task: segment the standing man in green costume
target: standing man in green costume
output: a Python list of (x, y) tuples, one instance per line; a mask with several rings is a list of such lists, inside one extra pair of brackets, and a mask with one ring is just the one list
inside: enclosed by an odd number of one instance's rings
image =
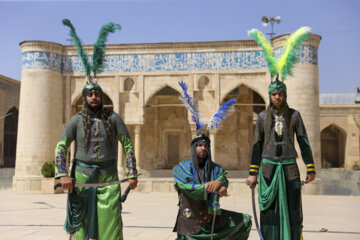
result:
[(254, 188), (259, 180), (258, 193), (259, 191), (259, 198), (261, 231), (265, 240), (302, 240), (302, 223), (303, 217), (302, 212), (301, 189), (302, 185), (300, 179), (299, 170), (296, 161), (297, 154), (294, 143), (294, 134), (296, 134), (297, 140), (300, 147), (302, 158), (307, 167), (307, 175), (304, 183), (308, 183), (314, 180), (316, 172), (310, 145), (300, 113), (296, 110), (289, 107), (286, 100), (287, 94), (287, 88), (283, 81), (279, 81), (279, 72), (284, 80), (286, 76), (291, 74), (291, 68), (296, 61), (296, 54), (294, 51), (307, 39), (310, 32), (309, 28), (303, 27), (290, 36), (284, 47), (284, 53), (279, 60), (275, 59), (269, 41), (264, 37), (262, 33), (255, 29), (248, 34), (253, 36), (259, 45), (263, 47), (265, 57), (268, 63), (269, 69), (272, 77), (276, 76), (276, 80), (271, 83), (268, 89), (270, 103), (266, 110), (265, 110), (258, 115), (254, 137), (254, 142), (251, 159), (251, 164), (249, 170), (249, 175), (246, 181), (250, 188)]
[[(82, 92), (84, 103), (84, 110), (74, 115), (67, 124), (55, 149), (55, 177), (60, 178), (63, 187), (68, 190), (67, 216), (64, 228), (69, 233), (71, 239), (81, 240), (85, 239), (110, 240), (123, 240), (122, 232), (121, 205), (120, 199), (121, 195), (120, 184), (101, 187), (78, 187), (73, 190), (73, 183), (106, 183), (118, 180), (117, 163), (117, 141), (121, 142), (126, 158), (126, 170), (130, 188), (134, 189), (137, 185), (137, 171), (133, 145), (126, 127), (120, 116), (114, 112), (103, 107), (102, 100), (103, 92), (96, 79), (96, 74), (102, 72), (104, 61), (105, 42), (108, 34), (120, 28), (118, 24), (110, 23), (102, 27), (97, 42), (94, 46), (93, 62), (90, 66), (74, 28), (69, 20), (65, 19), (62, 23), (71, 29), (70, 33), (76, 46), (86, 74), (86, 81)], [(72, 141), (76, 142), (75, 159), (69, 176), (66, 166), (67, 150)], [(92, 71), (95, 77), (90, 76)]]
[[(178, 235), (178, 240), (192, 239), (195, 240), (221, 240), (244, 240), (248, 238), (252, 223), (249, 215), (221, 209), (219, 205), (220, 197), (226, 196), (229, 182), (226, 177), (227, 172), (222, 167), (211, 160), (210, 144), (210, 140), (207, 136), (201, 132), (204, 125), (200, 122), (199, 113), (193, 104), (193, 100), (187, 93), (187, 87), (185, 83), (180, 82), (183, 92), (180, 98), (190, 112), (197, 127), (197, 136), (191, 141), (191, 159), (183, 161), (173, 168), (174, 180), (174, 185), (179, 197), (179, 209), (174, 230)], [(210, 121), (208, 125), (207, 134), (210, 129), (215, 129), (219, 126), (221, 121), (225, 119), (226, 113), (236, 100), (232, 99), (223, 105)]]

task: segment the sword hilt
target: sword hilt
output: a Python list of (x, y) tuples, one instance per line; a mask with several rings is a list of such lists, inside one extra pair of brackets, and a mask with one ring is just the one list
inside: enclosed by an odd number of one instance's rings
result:
[(122, 203), (126, 201), (128, 195), (131, 189), (130, 190), (130, 186), (127, 187), (127, 188), (121, 196), (120, 200)]
[(58, 189), (57, 188), (62, 186), (62, 184), (60, 183), (56, 183), (54, 186), (54, 190)]

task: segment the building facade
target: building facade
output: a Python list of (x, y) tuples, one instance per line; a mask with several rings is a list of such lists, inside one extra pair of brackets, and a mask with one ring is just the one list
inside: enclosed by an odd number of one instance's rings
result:
[(342, 168), (348, 170), (360, 170), (360, 102), (355, 101), (357, 96), (360, 96), (359, 92), (356, 94), (321, 94), (320, 99), (320, 120), (321, 142), (321, 164), (323, 168)]
[[(99, 82), (105, 93), (104, 104), (121, 115), (128, 127), (134, 143), (138, 167), (145, 173), (149, 170), (169, 170), (180, 161), (189, 157), (191, 139), (195, 132), (195, 128), (185, 108), (177, 98), (181, 89), (177, 82), (184, 81), (189, 87), (189, 93), (195, 97), (202, 116), (202, 120), (206, 123), (222, 103), (231, 98), (236, 98), (236, 110), (224, 123), (223, 129), (218, 132), (209, 132), (213, 147), (212, 154), (215, 161), (220, 163), (225, 169), (246, 171), (249, 165), (255, 121), (258, 113), (264, 110), (269, 101), (267, 90), (270, 80), (266, 62), (261, 49), (254, 41), (244, 40), (240, 41), (136, 44), (112, 45), (107, 46), (105, 72), (98, 76)], [(67, 121), (81, 109), (83, 103), (81, 92), (84, 85), (84, 74), (80, 59), (77, 56), (75, 47), (48, 42), (34, 41), (25, 41), (20, 44), (22, 52), (22, 75), (16, 165), (13, 186), (15, 190), (40, 190), (40, 170), (43, 163), (54, 159), (54, 148)], [(299, 51), (300, 62), (294, 67), (294, 76), (286, 81), (288, 88), (288, 102), (290, 106), (300, 111), (306, 126), (317, 168), (321, 168), (320, 145), (318, 50), (321, 37), (312, 34)], [(283, 35), (271, 39), (276, 53), (280, 53), (282, 43), (288, 35)], [(120, 150), (118, 156), (119, 171), (123, 171), (124, 160)], [(92, 51), (92, 46), (84, 46), (84, 50), (90, 55)], [(298, 165), (305, 171), (300, 156)], [(70, 153), (74, 153), (75, 146), (73, 144)]]

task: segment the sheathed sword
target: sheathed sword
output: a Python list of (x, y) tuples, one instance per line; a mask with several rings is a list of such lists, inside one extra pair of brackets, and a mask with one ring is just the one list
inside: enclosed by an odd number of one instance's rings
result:
[(260, 229), (257, 217), (256, 209), (255, 200), (255, 188), (256, 187), (252, 188), (252, 202), (253, 214), (256, 227), (256, 228), (261, 240), (264, 240), (263, 235), (262, 237), (261, 229)]

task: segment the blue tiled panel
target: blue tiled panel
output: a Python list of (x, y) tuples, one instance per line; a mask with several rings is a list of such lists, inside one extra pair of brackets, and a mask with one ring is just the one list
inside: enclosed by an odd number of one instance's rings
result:
[[(157, 54), (112, 55), (106, 56), (105, 72), (144, 72), (177, 71), (221, 70), (234, 70), (257, 69), (266, 68), (267, 64), (261, 51), (242, 51), (240, 52), (218, 52), (196, 53)], [(53, 53), (33, 52), (27, 52), (22, 54), (22, 69), (43, 69), (56, 71), (65, 73), (80, 72), (84, 72), (82, 64), (78, 56), (61, 56)], [(318, 64), (317, 48), (312, 46), (301, 46), (299, 63), (302, 64), (308, 63), (316, 65)], [(278, 57), (281, 53), (282, 49), (276, 49), (274, 54)]]
[(63, 56), (53, 53), (43, 52), (26, 52), (22, 54), (22, 69), (28, 69), (51, 70), (55, 71), (60, 72), (62, 71), (61, 58), (62, 60)]

